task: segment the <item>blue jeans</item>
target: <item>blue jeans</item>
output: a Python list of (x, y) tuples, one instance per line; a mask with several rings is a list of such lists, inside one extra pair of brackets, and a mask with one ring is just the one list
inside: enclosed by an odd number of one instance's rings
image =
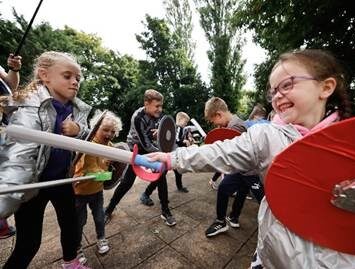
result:
[(82, 239), (83, 227), (85, 226), (87, 219), (87, 204), (91, 210), (93, 217), (96, 231), (97, 239), (101, 239), (105, 238), (105, 225), (104, 220), (103, 195), (103, 191), (94, 194), (86, 195), (76, 195), (76, 207), (78, 219), (78, 234), (79, 232), (78, 248), (80, 247)]

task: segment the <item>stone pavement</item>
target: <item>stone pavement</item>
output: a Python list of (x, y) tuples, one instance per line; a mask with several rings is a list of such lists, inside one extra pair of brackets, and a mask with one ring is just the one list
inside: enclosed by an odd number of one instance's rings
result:
[[(171, 269), (180, 268), (228, 268), (248, 268), (256, 243), (257, 227), (256, 218), (258, 205), (255, 199), (246, 201), (240, 220), (241, 227), (237, 229), (230, 228), (227, 232), (212, 238), (206, 238), (204, 232), (213, 221), (215, 217), (215, 211), (216, 191), (212, 190), (208, 184), (211, 173), (189, 174), (183, 174), (183, 184), (189, 189), (189, 193), (183, 193), (176, 191), (174, 174), (169, 172), (168, 177), (170, 209), (177, 221), (177, 225), (169, 228), (160, 217), (160, 206), (156, 190), (151, 197), (155, 203), (151, 208), (140, 204), (139, 197), (148, 183), (137, 179), (132, 188), (122, 200), (114, 214), (112, 221), (106, 227), (106, 235), (109, 241), (111, 249), (106, 255), (100, 256), (96, 251), (96, 242), (95, 231), (91, 214), (89, 214), (88, 223), (84, 230), (83, 244), (85, 253), (88, 258), (88, 263), (93, 269), (110, 268), (134, 268), (141, 269), (146, 268), (153, 269), (167, 268)], [(49, 203), (46, 211), (41, 248), (28, 268), (61, 268), (61, 248), (59, 238), (59, 230), (53, 208)], [(14, 238), (0, 240), (0, 268), (10, 254), (14, 244)], [(114, 190), (105, 191), (105, 204), (106, 206)], [(9, 223), (13, 223), (12, 217)]]

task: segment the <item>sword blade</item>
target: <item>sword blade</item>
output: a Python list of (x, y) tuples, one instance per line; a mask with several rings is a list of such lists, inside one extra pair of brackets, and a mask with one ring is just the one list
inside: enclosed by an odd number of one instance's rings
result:
[(23, 192), (29, 190), (35, 189), (39, 189), (57, 186), (60, 185), (69, 184), (78, 181), (88, 180), (95, 179), (95, 176), (81, 176), (83, 177), (71, 178), (61, 179), (57, 180), (40, 182), (36, 183), (22, 184), (22, 185), (0, 188), (0, 195), (11, 193), (19, 192)]
[(35, 143), (42, 144), (64, 149), (72, 151), (77, 151), (96, 156), (102, 157), (108, 159), (126, 163), (130, 163), (133, 154), (129, 151), (122, 150), (107, 146), (78, 139), (72, 138), (67, 136), (59, 135), (47, 132), (39, 131), (15, 125), (9, 125), (6, 129), (7, 134), (12, 138), (14, 138), (17, 140), (27, 140)]
[[(40, 144), (43, 144), (72, 151), (76, 151), (91, 155), (96, 156), (102, 157), (107, 159), (125, 163), (131, 163), (132, 161), (133, 153), (129, 151), (119, 149), (99, 144), (86, 141), (65, 136), (31, 129), (20, 126), (14, 125), (10, 125), (6, 127), (6, 131), (9, 136), (17, 140), (25, 140)], [(164, 167), (163, 163), (157, 162), (152, 162), (148, 161), (147, 157), (143, 155), (137, 155), (134, 161), (135, 164), (144, 166), (152, 169), (157, 171), (161, 171)]]
[(199, 124), (193, 117), (190, 121), (191, 121), (191, 122), (197, 129), (203, 138), (207, 137), (206, 136), (206, 133), (205, 132)]

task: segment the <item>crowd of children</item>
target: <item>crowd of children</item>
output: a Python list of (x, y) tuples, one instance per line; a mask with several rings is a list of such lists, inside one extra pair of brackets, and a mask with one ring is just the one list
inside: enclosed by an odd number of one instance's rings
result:
[[(306, 135), (337, 121), (351, 117), (351, 108), (342, 68), (330, 53), (320, 50), (301, 50), (280, 55), (269, 77), (269, 88), (267, 98), (271, 103), (277, 118), (277, 123), (266, 120), (266, 110), (260, 105), (255, 106), (248, 119), (244, 121), (230, 111), (223, 99), (211, 97), (205, 104), (205, 118), (216, 126), (236, 129), (242, 134), (232, 139), (201, 146), (194, 145), (191, 134), (185, 128), (191, 118), (186, 112), (176, 113), (176, 149), (169, 153), (162, 153), (156, 143), (158, 124), (163, 115), (164, 96), (154, 89), (146, 90), (143, 97), (143, 105), (132, 114), (127, 141), (130, 151), (137, 144), (139, 154), (146, 154), (150, 160), (164, 162), (168, 169), (162, 173), (159, 179), (149, 184), (139, 198), (143, 205), (154, 206), (154, 201), (149, 197), (157, 187), (161, 208), (161, 217), (168, 226), (172, 227), (177, 223), (169, 208), (167, 174), (169, 169), (174, 170), (177, 190), (183, 193), (190, 192), (182, 183), (182, 172), (217, 172), (216, 177), (223, 173), (223, 178), (219, 186), (213, 185), (217, 190), (216, 219), (206, 231), (207, 238), (227, 231), (229, 226), (239, 228), (239, 217), (247, 194), (251, 191), (260, 204), (258, 219), (259, 226), (257, 248), (250, 268), (332, 268), (335, 262), (336, 268), (355, 268), (355, 256), (323, 247), (304, 239), (291, 231), (274, 216), (264, 195), (263, 185), (266, 172), (276, 155), (289, 145)], [(82, 233), (87, 220), (87, 205), (91, 210), (95, 225), (98, 253), (103, 255), (111, 249), (105, 234), (105, 227), (113, 218), (115, 208), (134, 184), (136, 176), (130, 164), (108, 204), (104, 207), (103, 183), (98, 178), (110, 179), (109, 169), (110, 161), (100, 157), (83, 154), (74, 167), (74, 177), (94, 175), (96, 180), (78, 181), (71, 184), (17, 193), (0, 195), (0, 239), (16, 234), (15, 247), (5, 264), (4, 269), (27, 268), (38, 251), (41, 244), (44, 213), (49, 201), (53, 205), (60, 230), (64, 269), (85, 269), (87, 260), (82, 249)], [(17, 107), (17, 112), (7, 116), (10, 124), (81, 139), (85, 138), (89, 132), (88, 120), (91, 107), (76, 97), (80, 86), (81, 68), (74, 56), (63, 52), (48, 51), (41, 54), (35, 61), (33, 80), (18, 94), (9, 97)], [(0, 146), (0, 187), (67, 178), (71, 170), (74, 152), (29, 142), (6, 140)], [(110, 111), (99, 122), (95, 116), (90, 122), (99, 124), (91, 142), (111, 146), (113, 138), (123, 129), (120, 118)], [(14, 92), (19, 84), (19, 71), (21, 67), (21, 56), (10, 55), (8, 60), (9, 72), (0, 69), (0, 77)], [(227, 215), (229, 196), (237, 192), (231, 213)], [(14, 214), (16, 230), (7, 224), (6, 218)]]

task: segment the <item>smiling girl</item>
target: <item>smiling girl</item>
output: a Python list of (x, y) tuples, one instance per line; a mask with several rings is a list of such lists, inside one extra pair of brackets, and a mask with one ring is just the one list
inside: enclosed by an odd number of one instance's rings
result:
[[(162, 153), (153, 153), (149, 155), (152, 161), (160, 160), (167, 163), (168, 167), (184, 172), (192, 171), (196, 172), (211, 171), (217, 170), (227, 174), (239, 172), (257, 171), (263, 182), (267, 171), (275, 156), (292, 143), (306, 135), (325, 127), (332, 123), (349, 117), (351, 112), (344, 72), (334, 57), (325, 51), (317, 50), (302, 50), (281, 55), (274, 67), (269, 78), (268, 98), (280, 119), (280, 124), (256, 125), (249, 128), (247, 132), (236, 138), (200, 147), (179, 148), (170, 154)], [(313, 242), (305, 240), (291, 231), (274, 217), (265, 197), (261, 203), (258, 216), (259, 226), (257, 249), (251, 268), (349, 268), (355, 268), (355, 256), (319, 246)]]

